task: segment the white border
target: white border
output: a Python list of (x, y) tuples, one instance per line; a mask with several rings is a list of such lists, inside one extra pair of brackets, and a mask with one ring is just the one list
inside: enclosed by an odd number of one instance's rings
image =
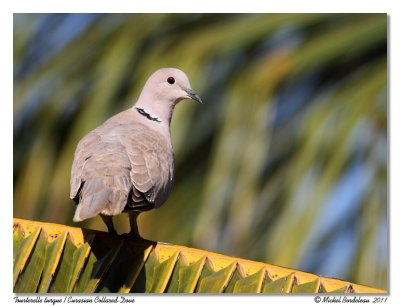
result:
[[(399, 290), (400, 286), (399, 277), (399, 242), (396, 234), (400, 232), (399, 227), (399, 207), (400, 203), (399, 192), (400, 177), (399, 172), (400, 156), (399, 143), (400, 139), (399, 132), (400, 117), (399, 108), (400, 99), (399, 90), (400, 86), (399, 75), (400, 39), (399, 26), (400, 10), (395, 0), (378, 0), (358, 1), (354, 0), (316, 1), (285, 0), (280, 1), (250, 0), (231, 2), (198, 0), (191, 1), (177, 0), (150, 1), (130, 0), (104, 0), (86, 1), (82, 0), (56, 1), (52, 0), (38, 1), (27, 0), (25, 1), (2, 1), (0, 11), (0, 31), (1, 35), (0, 76), (1, 109), (0, 114), (0, 152), (1, 194), (0, 233), (10, 233), (4, 238), (10, 246), (0, 252), (1, 256), (0, 300), (6, 305), (11, 305), (13, 301), (11, 274), (12, 276), (12, 242), (11, 238), (12, 208), (12, 162), (13, 158), (12, 125), (13, 112), (12, 108), (13, 94), (12, 86), (13, 82), (12, 35), (13, 13), (70, 12), (207, 12), (285, 12), (289, 13), (312, 12), (353, 12), (364, 13), (373, 12), (388, 13), (390, 17), (389, 53), (390, 57), (389, 79), (390, 101), (390, 163), (390, 249), (390, 287), (391, 293), (385, 305), (400, 305)], [(203, 305), (210, 302), (215, 302), (243, 305), (249, 303), (259, 305), (285, 303), (296, 303), (296, 305), (310, 305), (315, 304), (312, 296), (291, 297), (273, 296), (195, 296), (184, 296), (180, 297), (163, 295), (153, 296), (137, 295), (135, 304), (158, 305), (162, 303), (180, 305)]]
[(113, 12), (117, 13), (126, 12), (151, 12), (155, 13), (160, 12), (223, 12), (232, 13), (236, 12), (240, 13), (247, 12), (266, 12), (277, 13), (282, 12), (289, 13), (312, 12), (340, 12), (344, 13), (351, 12), (368, 13), (386, 13), (394, 10), (395, 0), (382, 0), (378, 1), (374, 0), (365, 0), (361, 1), (351, 0), (338, 0), (332, 1), (322, 0), (318, 1), (314, 0), (301, 0), (261, 1), (260, 0), (224, 1), (196, 0), (192, 1), (172, 0), (115, 0), (111, 1), (107, 0), (85, 1), (78, 0), (62, 1), (45, 0), (41, 1), (20, 0), (14, 2), (10, 5), (12, 12), (24, 13), (28, 12), (32, 13), (53, 12)]

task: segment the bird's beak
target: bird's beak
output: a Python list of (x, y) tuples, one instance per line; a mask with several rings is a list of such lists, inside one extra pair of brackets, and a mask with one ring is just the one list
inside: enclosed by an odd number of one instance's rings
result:
[(187, 94), (187, 97), (201, 104), (203, 104), (203, 103), (201, 99), (193, 90), (189, 88), (185, 90)]

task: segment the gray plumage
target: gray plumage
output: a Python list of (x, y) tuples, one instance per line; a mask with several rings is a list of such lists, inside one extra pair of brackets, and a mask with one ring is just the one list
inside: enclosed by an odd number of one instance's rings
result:
[[(175, 106), (180, 100), (188, 98), (195, 100), (201, 103), (201, 99), (191, 90), (189, 82), (186, 76), (182, 71), (172, 68), (165, 68), (157, 71), (148, 79), (136, 104), (131, 108), (112, 117), (82, 138), (76, 149), (71, 174), (71, 183), (70, 196), (77, 204), (74, 221), (79, 221), (99, 215), (108, 216), (116, 215), (125, 212), (129, 212), (131, 219), (131, 234), (138, 235), (136, 220), (137, 215), (141, 212), (160, 207), (167, 199), (172, 189), (174, 174), (174, 159), (169, 128), (173, 110)], [(115, 232), (111, 219), (103, 218), (110, 232)]]

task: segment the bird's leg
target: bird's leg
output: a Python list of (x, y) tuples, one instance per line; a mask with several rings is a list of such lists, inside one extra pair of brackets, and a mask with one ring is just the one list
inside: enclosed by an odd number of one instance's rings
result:
[(140, 213), (141, 212), (134, 211), (130, 211), (129, 214), (129, 218), (130, 226), (131, 230), (128, 235), (132, 237), (138, 238), (142, 238), (141, 237), (139, 233), (137, 222), (137, 218)]
[(101, 217), (103, 221), (106, 225), (110, 234), (112, 234), (116, 235), (117, 233), (114, 227), (112, 219), (112, 216), (100, 214)]

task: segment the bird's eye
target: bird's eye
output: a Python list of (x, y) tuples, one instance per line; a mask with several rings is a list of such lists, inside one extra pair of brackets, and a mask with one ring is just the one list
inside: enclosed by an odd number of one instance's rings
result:
[(175, 83), (175, 79), (172, 77), (168, 77), (167, 80), (168, 83), (172, 85), (173, 84)]

